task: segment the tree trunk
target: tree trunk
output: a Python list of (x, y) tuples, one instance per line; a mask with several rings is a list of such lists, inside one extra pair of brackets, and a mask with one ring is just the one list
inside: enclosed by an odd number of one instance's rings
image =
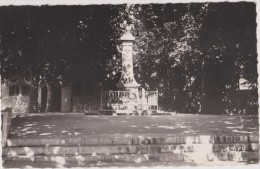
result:
[(37, 113), (38, 111), (38, 86), (30, 86), (29, 99), (29, 105), (28, 103), (27, 111), (25, 112), (30, 113)]
[(53, 110), (53, 103), (54, 105), (53, 101), (54, 103), (53, 94), (53, 85), (49, 83), (47, 83), (47, 99), (46, 108), (45, 112), (52, 112)]
[(201, 87), (200, 96), (199, 103), (200, 107), (198, 113), (198, 114), (202, 114), (204, 110), (205, 93), (205, 82), (206, 78), (205, 77), (206, 75), (204, 61), (202, 61), (201, 72)]

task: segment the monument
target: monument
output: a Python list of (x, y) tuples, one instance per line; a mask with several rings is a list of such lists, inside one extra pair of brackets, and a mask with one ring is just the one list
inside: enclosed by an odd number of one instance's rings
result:
[(133, 68), (133, 57), (132, 52), (133, 48), (133, 44), (135, 40), (135, 37), (133, 37), (130, 31), (131, 27), (127, 27), (126, 33), (121, 37), (122, 45), (122, 72), (121, 77), (117, 85), (118, 89), (129, 91), (138, 91), (138, 89), (140, 86), (141, 85), (137, 83), (134, 77)]
[(146, 91), (140, 88), (140, 84), (137, 83), (134, 77), (133, 64), (133, 46), (135, 38), (131, 33), (131, 28), (127, 26), (126, 31), (120, 39), (122, 42), (122, 68), (121, 77), (119, 81), (116, 85), (118, 89), (117, 91), (102, 91), (101, 96), (101, 112), (111, 112), (114, 114), (127, 114), (131, 115), (132, 114), (149, 114), (153, 111), (156, 111), (158, 108), (158, 91)]

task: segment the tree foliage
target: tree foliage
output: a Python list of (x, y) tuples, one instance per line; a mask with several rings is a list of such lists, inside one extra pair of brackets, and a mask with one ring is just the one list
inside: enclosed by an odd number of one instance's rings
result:
[[(91, 80), (97, 83), (101, 83), (106, 79), (107, 71), (105, 65), (112, 55), (117, 55), (117, 41), (120, 31), (120, 11), (124, 9), (124, 6), (117, 7), (108, 5), (98, 6), (93, 5), (82, 7), (78, 6), (34, 7), (2, 7), (0, 11), (0, 15), (3, 19), (3, 25), (1, 33), (2, 41), (1, 47), (2, 51), (1, 57), (2, 71), (3, 79), (10, 79), (15, 76), (23, 78), (27, 83), (31, 85), (32, 96), (29, 102), (37, 100), (37, 89), (40, 84), (47, 84), (48, 95), (46, 111), (52, 111), (52, 91), (56, 85), (69, 85), (73, 81), (80, 78), (76, 75), (83, 74), (89, 76)], [(27, 111), (32, 112), (37, 111), (37, 102), (34, 102), (28, 106), (34, 108)]]
[[(131, 22), (134, 26), (138, 39), (136, 45), (136, 69), (138, 81), (145, 87), (149, 89), (159, 89), (161, 104), (164, 108), (180, 112), (193, 113), (232, 113), (233, 109), (239, 105), (230, 105), (231, 102), (236, 103), (234, 99), (237, 95), (238, 84), (239, 78), (243, 77), (249, 80), (253, 88), (257, 86), (256, 55), (256, 40), (255, 3), (208, 3), (198, 4), (165, 4), (133, 5), (130, 10), (129, 14), (133, 16)], [(253, 90), (249, 97), (256, 97), (252, 100), (257, 100), (256, 91)]]
[[(246, 78), (251, 85), (252, 89), (247, 95), (251, 100), (251, 104), (257, 100), (257, 64), (256, 41), (256, 3), (240, 2), (238, 3), (206, 3), (174, 4), (146, 4), (87, 6), (23, 7), (0, 7), (0, 15), (3, 25), (1, 29), (1, 74), (5, 80), (15, 76), (23, 77), (32, 87), (32, 96), (30, 100), (34, 101), (37, 95), (33, 95), (40, 84), (45, 83), (49, 88), (49, 95), (51, 100), (51, 89), (53, 85), (69, 85), (73, 81), (80, 79), (79, 74), (83, 74), (96, 84), (100, 85), (103, 90), (115, 89), (120, 76), (121, 69), (120, 38), (126, 25), (134, 25), (132, 32), (137, 39), (134, 48), (134, 55), (135, 77), (142, 86), (149, 90), (159, 90), (159, 104), (163, 109), (185, 113), (231, 113), (237, 110), (239, 98), (237, 92), (239, 78)], [(33, 107), (37, 106), (36, 103), (32, 103)], [(47, 111), (51, 111), (50, 107)]]

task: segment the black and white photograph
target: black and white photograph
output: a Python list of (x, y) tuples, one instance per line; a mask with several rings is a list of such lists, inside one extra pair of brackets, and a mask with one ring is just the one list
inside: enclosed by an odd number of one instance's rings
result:
[(1, 123), (1, 164), (3, 168), (116, 168), (163, 168), (168, 169), (176, 167), (244, 167), (255, 168), (259, 165), (258, 64), (258, 13), (259, 3), (255, 1), (152, 1), (100, 1), (87, 3), (78, 1), (13, 1), (9, 2), (4, 0), (0, 5), (0, 71), (1, 89), (0, 93)]

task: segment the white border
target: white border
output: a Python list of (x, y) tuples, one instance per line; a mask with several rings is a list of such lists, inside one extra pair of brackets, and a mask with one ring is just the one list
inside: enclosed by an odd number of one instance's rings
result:
[(37, 6), (42, 5), (79, 5), (104, 4), (115, 4), (134, 3), (144, 4), (151, 3), (180, 3), (201, 2), (199, 3), (208, 2), (240, 2), (244, 1), (251, 2), (258, 2), (255, 0), (1, 0), (0, 2), (0, 6), (7, 5), (33, 5)]
[[(258, 11), (260, 11), (260, 7), (258, 1), (256, 0), (207, 0), (155, 0), (0, 0), (0, 6), (7, 6), (12, 5), (16, 6), (25, 5), (39, 6), (44, 5), (86, 5), (99, 4), (97, 5), (106, 4), (115, 4), (136, 3), (144, 4), (151, 3), (191, 3), (216, 2), (252, 2), (256, 3), (257, 18), (256, 19), (259, 24), (260, 20), (258, 15)], [(260, 167), (260, 164), (255, 164), (257, 165), (229, 166), (212, 166), (209, 168), (213, 169), (223, 167), (229, 169), (227, 168), (246, 169), (256, 169)], [(182, 167), (177, 167), (181, 169), (192, 168), (190, 169), (199, 168), (205, 169), (209, 167), (207, 166), (203, 166), (193, 167), (186, 166)], [(175, 167), (166, 166), (168, 167), (137, 167), (142, 169), (157, 168), (171, 169)], [(257, 36), (257, 40), (259, 40), (259, 35), (260, 29), (258, 24), (257, 23), (257, 31), (256, 29)], [(259, 86), (260, 82), (260, 78), (258, 75), (258, 93), (260, 97), (260, 91)], [(259, 54), (260, 52), (260, 47), (258, 42), (257, 44), (257, 54)], [(259, 67), (260, 69), (259, 63), (258, 63), (257, 67), (259, 73)], [(91, 167), (91, 169), (95, 169), (98, 167)], [(135, 167), (124, 167), (129, 169)], [(258, 62), (260, 62), (259, 57), (256, 58), (258, 58)], [(117, 167), (111, 167), (114, 168), (119, 168)], [(0, 109), (1, 107), (1, 102), (0, 104)], [(1, 88), (1, 84), (0, 82), (0, 86)]]

